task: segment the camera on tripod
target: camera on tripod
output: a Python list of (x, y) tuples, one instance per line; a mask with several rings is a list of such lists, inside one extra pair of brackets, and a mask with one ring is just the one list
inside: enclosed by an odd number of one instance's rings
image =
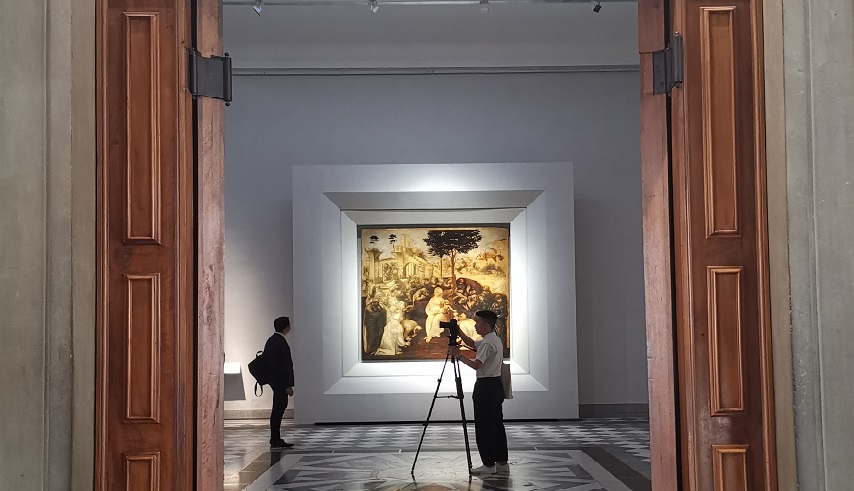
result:
[(448, 342), (449, 346), (458, 346), (459, 328), (458, 321), (455, 319), (448, 321), (439, 321), (439, 328), (448, 330)]

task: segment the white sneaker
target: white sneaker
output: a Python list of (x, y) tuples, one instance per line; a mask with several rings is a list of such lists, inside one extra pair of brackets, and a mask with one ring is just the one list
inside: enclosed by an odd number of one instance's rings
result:
[(500, 462), (496, 464), (496, 471), (499, 473), (509, 473), (510, 469), (510, 466), (508, 462), (501, 463)]
[(482, 466), (472, 469), (471, 472), (473, 474), (477, 474), (482, 475), (495, 473), (496, 471), (496, 467), (495, 465), (491, 466), (482, 465)]

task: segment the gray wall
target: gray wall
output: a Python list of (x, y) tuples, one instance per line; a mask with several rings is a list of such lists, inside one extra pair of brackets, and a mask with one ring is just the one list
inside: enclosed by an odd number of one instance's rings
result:
[[(255, 399), (244, 367), (271, 332), (271, 318), (292, 314), (290, 166), (319, 164), (572, 161), (575, 166), (579, 373), (580, 404), (647, 403), (642, 261), (638, 72), (612, 73), (384, 76), (273, 77), (243, 76), (235, 78), (235, 102), (226, 111), (226, 360), (243, 362), (247, 402), (226, 402), (226, 410), (269, 407), (267, 398)], [(297, 324), (294, 329), (311, 329)]]
[(55, 0), (29, 3), (26, 7), (13, 9), (7, 1), (0, 14), (0, 118), (0, 324), (0, 436), (0, 487), (7, 489), (93, 489), (94, 450), (95, 254), (95, 191), (94, 0)]
[(795, 413), (799, 481), (802, 491), (851, 489), (854, 473), (851, 461), (854, 450), (854, 386), (851, 381), (854, 370), (854, 232), (854, 5), (850, 0), (828, 0), (821, 2), (783, 0), (784, 26), (786, 141), (788, 180), (789, 258), (791, 288)]

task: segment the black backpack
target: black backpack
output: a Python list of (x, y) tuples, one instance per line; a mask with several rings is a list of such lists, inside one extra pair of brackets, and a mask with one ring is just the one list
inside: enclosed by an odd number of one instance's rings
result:
[(256, 396), (260, 397), (263, 393), (263, 385), (268, 384), (269, 382), (269, 371), (264, 353), (263, 351), (258, 351), (255, 358), (246, 365), (250, 373), (256, 380), (254, 391)]

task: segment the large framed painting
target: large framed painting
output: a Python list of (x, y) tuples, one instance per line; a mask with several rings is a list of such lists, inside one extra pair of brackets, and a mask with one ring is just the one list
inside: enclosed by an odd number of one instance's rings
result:
[(359, 232), (361, 253), (362, 361), (422, 360), (445, 359), (448, 347), (447, 330), (442, 329), (441, 323), (457, 320), (460, 330), (476, 340), (480, 338), (475, 331), (473, 317), (478, 310), (493, 310), (498, 314), (497, 331), (504, 345), (504, 356), (509, 358), (510, 328), (508, 319), (509, 297), (509, 228), (505, 226), (423, 227), (362, 227)]

